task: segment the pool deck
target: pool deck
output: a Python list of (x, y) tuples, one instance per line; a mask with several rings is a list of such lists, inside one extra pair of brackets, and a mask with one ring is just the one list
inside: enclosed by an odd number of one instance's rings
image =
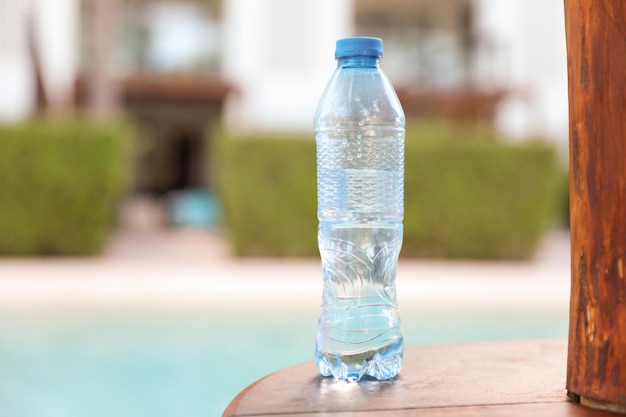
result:
[[(227, 243), (218, 233), (178, 229), (162, 229), (158, 231), (119, 231), (111, 239), (102, 256), (83, 258), (0, 258), (0, 313), (29, 313), (45, 311), (170, 311), (177, 312), (219, 309), (229, 306), (243, 309), (247, 307), (284, 308), (318, 311), (322, 288), (320, 265), (317, 259), (234, 258), (230, 255)], [(397, 289), (401, 308), (451, 309), (456, 308), (528, 308), (567, 311), (569, 302), (570, 269), (569, 236), (565, 230), (549, 232), (532, 262), (445, 261), (401, 259), (398, 268)]]

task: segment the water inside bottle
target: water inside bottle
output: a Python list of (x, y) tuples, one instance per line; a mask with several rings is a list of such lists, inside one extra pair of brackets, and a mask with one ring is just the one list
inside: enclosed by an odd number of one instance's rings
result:
[(377, 379), (389, 379), (396, 375), (401, 367), (403, 342), (395, 288), (396, 265), (402, 242), (402, 224), (394, 223), (365, 225), (340, 223), (321, 223), (319, 233), (319, 241), (324, 280), (324, 299), (318, 328), (317, 347), (317, 361), (321, 373), (338, 379), (355, 381), (367, 376)]

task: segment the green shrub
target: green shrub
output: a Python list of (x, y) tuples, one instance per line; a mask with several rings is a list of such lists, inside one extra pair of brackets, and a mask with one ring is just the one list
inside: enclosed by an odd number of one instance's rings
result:
[(96, 125), (85, 122), (56, 122), (37, 121), (15, 126), (0, 126), (0, 228), (0, 255), (84, 255), (97, 253), (102, 247), (112, 224), (115, 206), (127, 182), (127, 162), (128, 128), (120, 124), (106, 125)]
[(522, 259), (531, 257), (555, 212), (559, 196), (556, 188), (557, 170), (554, 150), (549, 144), (537, 142), (512, 144), (472, 137), (472, 132), (464, 136), (462, 131), (450, 130), (436, 142), (421, 139), (419, 130), (410, 130), (407, 137), (405, 218), (403, 256), (457, 258)]
[[(531, 256), (554, 214), (559, 196), (555, 187), (557, 174), (554, 150), (549, 144), (537, 142), (516, 145), (499, 142), (490, 131), (482, 128), (454, 128), (443, 124), (423, 123), (408, 128), (406, 148), (404, 238), (402, 256), (415, 257), (505, 259), (523, 259)], [(234, 138), (218, 133), (216, 152), (212, 155), (216, 166), (215, 176), (224, 206), (226, 224), (237, 255), (317, 255), (317, 231), (315, 177), (315, 145), (312, 138)]]
[(215, 144), (212, 163), (215, 167), (214, 174), (224, 211), (225, 221), (236, 255), (295, 256), (309, 256), (317, 254), (316, 177), (315, 145), (312, 140), (293, 138), (256, 138), (236, 139), (218, 133), (215, 138)]

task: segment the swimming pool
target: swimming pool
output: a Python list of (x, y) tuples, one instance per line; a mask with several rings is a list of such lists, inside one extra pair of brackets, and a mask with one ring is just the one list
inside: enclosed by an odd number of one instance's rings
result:
[[(144, 417), (196, 417), (219, 416), (232, 398), (249, 384), (273, 371), (313, 358), (317, 311), (271, 312), (252, 308), (245, 311), (202, 312), (173, 314), (70, 314), (0, 315), (0, 407), (3, 415), (15, 417)], [(567, 312), (562, 309), (546, 310), (515, 310), (427, 311), (404, 309), (402, 313), (405, 340), (408, 345), (504, 339), (562, 338), (567, 336)]]

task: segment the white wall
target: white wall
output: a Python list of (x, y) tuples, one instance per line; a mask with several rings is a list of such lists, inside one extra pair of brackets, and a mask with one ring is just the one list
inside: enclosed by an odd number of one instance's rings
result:
[(29, 21), (34, 29), (34, 35), (37, 43), (40, 62), (47, 95), (52, 105), (59, 104), (68, 100), (77, 70), (78, 36), (78, 0), (0, 0), (0, 92), (0, 122), (18, 122), (31, 116), (35, 109), (35, 78), (32, 61), (29, 51), (28, 34)]
[(245, 131), (312, 131), (314, 113), (325, 86), (335, 68), (334, 51), (336, 39), (350, 35), (353, 31), (353, 0), (230, 0), (224, 3), (223, 27), (225, 43), (223, 70), (224, 77), (237, 85), (240, 93), (231, 95), (227, 103), (226, 118), (230, 128)]
[(29, 116), (35, 103), (34, 77), (28, 53), (27, 25), (30, 7), (30, 2), (26, 0), (0, 0), (0, 122), (12, 122), (19, 121)]
[(36, 9), (35, 14), (36, 18), (35, 25), (43, 76), (46, 88), (46, 92), (52, 106), (65, 104), (70, 98), (78, 69), (79, 39), (79, 0), (35, 0)]
[(497, 126), (512, 138), (521, 138), (536, 135), (553, 138), (566, 147), (568, 134), (567, 71), (563, 0), (475, 0), (478, 32), (481, 40), (481, 51), (476, 62), (475, 74), (479, 85), (488, 88), (504, 88), (513, 92), (500, 108), (497, 117)]

